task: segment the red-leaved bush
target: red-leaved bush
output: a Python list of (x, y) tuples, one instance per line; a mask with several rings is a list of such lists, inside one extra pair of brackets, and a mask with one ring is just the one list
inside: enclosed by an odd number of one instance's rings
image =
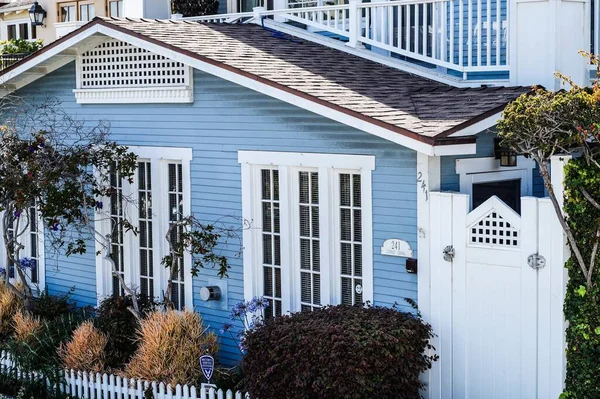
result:
[(317, 399), (322, 398), (379, 398), (409, 399), (419, 398), (422, 385), (418, 375), (429, 368), (438, 357), (429, 353), (432, 348), (430, 341), (433, 336), (431, 326), (423, 322), (418, 316), (391, 308), (350, 306), (340, 305), (279, 317), (249, 331), (244, 340), (246, 355), (243, 362), (244, 379), (243, 384), (252, 397), (271, 398)]

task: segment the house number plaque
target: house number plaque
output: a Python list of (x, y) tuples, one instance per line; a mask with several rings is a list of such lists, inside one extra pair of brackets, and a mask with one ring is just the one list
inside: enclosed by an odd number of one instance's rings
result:
[(381, 254), (391, 256), (413, 258), (413, 253), (412, 249), (410, 245), (407, 241), (398, 239), (386, 239), (381, 248)]

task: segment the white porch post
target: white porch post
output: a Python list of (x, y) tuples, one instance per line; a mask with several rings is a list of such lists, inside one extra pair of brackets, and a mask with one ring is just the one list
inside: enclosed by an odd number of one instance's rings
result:
[(440, 187), (440, 157), (434, 156), (429, 156), (422, 153), (417, 153), (417, 220), (418, 240), (417, 244), (418, 266), (418, 306), (425, 319), (428, 320), (430, 313), (430, 242), (429, 238), (430, 220), (430, 204), (429, 197), (431, 191), (439, 191)]
[(353, 48), (357, 47), (358, 40), (358, 36), (361, 28), (362, 23), (360, 20), (358, 9), (358, 5), (360, 2), (360, 0), (349, 0), (349, 40), (346, 45)]
[[(425, 321), (431, 322), (431, 295), (430, 288), (431, 280), (430, 275), (431, 271), (430, 252), (430, 192), (440, 190), (440, 157), (426, 155), (422, 153), (417, 153), (417, 225), (418, 238), (417, 243), (418, 273), (418, 307)], [(429, 386), (430, 378), (430, 372), (425, 372), (422, 377), (425, 383)], [(428, 398), (429, 392), (424, 396)]]
[[(276, 10), (280, 10), (287, 9), (288, 7), (288, 1), (286, 0), (273, 0), (273, 9)], [(273, 17), (275, 22), (281, 22), (283, 23), (287, 21), (283, 16), (279, 15), (274, 15)]]
[(554, 76), (555, 71), (571, 77), (578, 85), (586, 85), (589, 81), (589, 72), (585, 58), (577, 53), (581, 50), (590, 50), (591, 0), (510, 0), (509, 10), (509, 47), (510, 85), (527, 85), (538, 84), (543, 85), (546, 89), (555, 90), (560, 88), (560, 80)]

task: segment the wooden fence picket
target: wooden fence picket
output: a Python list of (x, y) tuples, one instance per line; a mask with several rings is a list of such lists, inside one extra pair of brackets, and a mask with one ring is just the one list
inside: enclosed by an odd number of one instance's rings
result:
[(32, 383), (37, 382), (45, 383), (49, 389), (54, 389), (77, 398), (84, 399), (144, 399), (145, 391), (151, 389), (154, 399), (249, 399), (250, 396), (239, 391), (234, 392), (230, 389), (226, 391), (202, 384), (199, 390), (194, 386), (178, 384), (174, 387), (160, 383), (113, 375), (71, 370), (62, 370), (56, 373), (60, 383), (52, 382), (49, 377), (38, 372), (21, 370), (13, 360), (11, 355), (5, 351), (0, 351), (0, 373), (12, 376), (26, 382)]

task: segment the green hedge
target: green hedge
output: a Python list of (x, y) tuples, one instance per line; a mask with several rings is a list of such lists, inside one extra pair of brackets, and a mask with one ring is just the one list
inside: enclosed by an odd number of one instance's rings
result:
[[(600, 399), (600, 259), (596, 260), (595, 270), (593, 274), (593, 288), (589, 291), (585, 289), (586, 283), (578, 263), (573, 259), (566, 263), (569, 277), (564, 308), (568, 327), (566, 331), (567, 343), (567, 365), (566, 388), (562, 398), (577, 399)], [(600, 223), (600, 211), (587, 202), (581, 193), (579, 188), (585, 188), (593, 198), (600, 198), (600, 168), (587, 165), (584, 158), (571, 160), (566, 166), (565, 197), (565, 211), (568, 216), (568, 222), (579, 244), (584, 259), (590, 259), (593, 244), (597, 227)]]

